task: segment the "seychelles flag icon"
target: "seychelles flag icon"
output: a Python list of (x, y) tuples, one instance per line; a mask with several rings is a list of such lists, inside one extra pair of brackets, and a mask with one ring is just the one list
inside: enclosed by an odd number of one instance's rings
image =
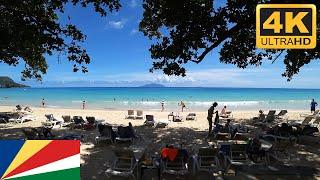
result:
[(56, 180), (80, 180), (80, 141), (76, 140), (4, 140), (0, 140), (0, 179), (3, 180)]

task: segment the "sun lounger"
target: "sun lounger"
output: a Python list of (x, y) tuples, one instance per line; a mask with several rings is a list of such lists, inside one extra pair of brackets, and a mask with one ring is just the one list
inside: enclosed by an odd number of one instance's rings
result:
[(247, 133), (239, 133), (237, 132), (232, 139), (235, 140), (245, 141), (248, 140), (249, 134)]
[(216, 140), (222, 140), (220, 141), (230, 140), (231, 138), (229, 133), (217, 133), (214, 138)]
[(141, 110), (137, 110), (137, 114), (135, 118), (136, 119), (143, 119), (144, 118), (143, 115), (143, 111)]
[(219, 161), (218, 156), (218, 154), (219, 150), (216, 148), (207, 147), (205, 148), (199, 148), (199, 152), (196, 154), (195, 154), (193, 163), (193, 169), (194, 173), (192, 174), (195, 174), (195, 169), (196, 167), (197, 171), (205, 171), (210, 173), (211, 175), (213, 172), (217, 172), (221, 169)]
[(73, 120), (72, 118), (74, 124), (79, 125), (83, 125), (81, 124), (85, 123), (84, 118), (83, 120), (82, 116), (73, 116)]
[(29, 121), (34, 121), (35, 119), (36, 118), (30, 115), (26, 115), (24, 116), (20, 116), (17, 118), (13, 118), (9, 119), (9, 122), (18, 123), (23, 123)]
[(53, 114), (46, 114), (45, 116), (47, 119), (46, 123), (47, 121), (47, 123), (51, 123), (53, 127), (61, 127), (63, 123), (63, 122), (58, 120), (55, 118), (54, 118)]
[(134, 139), (133, 134), (130, 134), (130, 132), (129, 127), (118, 126), (118, 135), (115, 139), (116, 142), (128, 142), (132, 143)]
[(63, 115), (65, 116), (62, 116), (62, 118), (65, 124), (66, 123), (71, 123), (72, 121), (71, 116), (67, 115)]
[(9, 122), (6, 118), (1, 117), (0, 120), (0, 124), (5, 124)]
[(290, 120), (286, 121), (288, 122), (288, 124), (292, 125), (296, 125), (300, 124), (303, 125), (307, 125), (313, 120), (314, 116), (310, 115), (311, 116), (307, 116), (303, 119), (305, 120), (300, 121), (294, 120)]
[(290, 142), (291, 145), (296, 143), (297, 139), (296, 137), (292, 136), (278, 136), (270, 134), (266, 134), (262, 136), (262, 138), (270, 142)]
[(243, 143), (239, 144), (231, 144), (230, 147), (230, 153), (229, 155), (225, 155), (226, 171), (227, 172), (231, 166), (244, 166), (249, 165), (254, 163), (249, 159), (249, 158), (247, 154), (247, 144)]
[(274, 110), (269, 110), (268, 114), (267, 114), (265, 119), (264, 122), (273, 122), (274, 121), (276, 116), (275, 117), (276, 111)]
[(286, 160), (290, 159), (290, 156), (287, 150), (292, 146), (292, 141), (289, 139), (288, 138), (276, 137), (276, 139), (273, 143), (271, 150), (267, 152), (267, 158), (269, 162), (271, 158), (276, 160), (282, 162)]
[(136, 179), (135, 173), (135, 169), (137, 169), (138, 162), (136, 159), (132, 150), (128, 150), (126, 149), (124, 150), (118, 150), (114, 151), (116, 159), (115, 160), (112, 165), (112, 167), (108, 168), (105, 173), (109, 179), (112, 179), (112, 176), (116, 176), (120, 177), (131, 178)]
[(315, 119), (312, 123), (313, 126), (318, 126), (320, 123), (320, 116), (316, 116), (318, 117), (315, 117)]
[(155, 125), (155, 123), (154, 116), (152, 115), (146, 115), (146, 122), (145, 120), (144, 125), (149, 126), (151, 127)]
[(289, 112), (286, 110), (281, 110), (276, 116), (275, 114), (275, 118), (278, 119), (287, 119), (286, 114)]
[(161, 164), (162, 168), (162, 170), (161, 174), (169, 174), (178, 176), (179, 175), (184, 175), (188, 173), (187, 163), (185, 159), (185, 157), (181, 150), (178, 150), (178, 153), (173, 161), (170, 161), (170, 160), (166, 158), (167, 159), (162, 160)]
[(128, 113), (125, 117), (125, 119), (135, 119), (135, 117), (134, 110), (128, 110)]
[(62, 116), (63, 122), (62, 126), (64, 127), (68, 127), (72, 122), (71, 116), (67, 115), (63, 115), (65, 116)]
[(38, 129), (32, 128), (25, 128), (27, 129), (22, 129), (22, 131), (25, 137), (25, 140), (38, 140), (39, 138), (39, 134), (37, 130)]
[(190, 113), (186, 116), (186, 120), (196, 120), (197, 119), (196, 114), (197, 113)]
[(173, 122), (182, 122), (183, 118), (183, 116), (175, 115), (177, 116), (173, 116)]
[(86, 118), (87, 122), (82, 125), (83, 127), (83, 129), (87, 130), (91, 130), (96, 128), (96, 122), (95, 117), (91, 116), (87, 116)]
[(157, 120), (155, 123), (155, 128), (164, 128), (169, 124), (168, 120), (167, 120), (161, 119), (163, 120)]
[(225, 114), (221, 114), (218, 116), (222, 119), (229, 119), (233, 117), (232, 112), (233, 111), (229, 111), (225, 112)]
[(300, 117), (315, 116), (318, 114), (319, 114), (320, 110), (320, 109), (316, 109), (318, 110), (315, 110), (313, 114), (304, 113), (300, 114)]
[[(109, 142), (113, 143), (113, 139), (112, 135), (113, 133), (112, 126), (105, 125), (101, 125), (101, 130), (100, 135), (95, 138), (95, 140), (97, 144), (102, 141), (111, 141)], [(100, 132), (100, 129), (99, 130)]]

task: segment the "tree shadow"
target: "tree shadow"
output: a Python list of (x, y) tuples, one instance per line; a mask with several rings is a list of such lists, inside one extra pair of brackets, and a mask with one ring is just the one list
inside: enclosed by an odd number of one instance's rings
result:
[[(120, 148), (127, 148), (131, 146), (143, 148), (146, 154), (151, 155), (156, 153), (160, 154), (160, 149), (167, 145), (173, 145), (176, 147), (181, 147), (187, 149), (191, 156), (198, 148), (210, 145), (211, 144), (215, 144), (215, 141), (206, 139), (207, 132), (195, 130), (191, 128), (182, 127), (170, 128), (156, 128), (144, 126), (134, 126), (140, 138), (136, 139), (133, 144), (127, 143), (116, 143), (112, 144), (108, 143), (103, 143), (95, 144), (95, 138), (98, 134), (98, 130), (93, 130), (89, 131), (76, 129), (72, 130), (68, 129), (53, 129), (52, 131), (56, 136), (57, 138), (70, 133), (78, 134), (84, 136), (81, 142), (81, 179), (94, 179), (98, 180), (106, 179), (105, 171), (110, 167), (115, 158), (113, 151)], [(238, 169), (237, 175), (236, 177), (228, 176), (224, 177), (227, 179), (239, 178), (240, 179), (271, 179), (277, 177), (276, 179), (285, 179), (288, 177), (291, 179), (299, 178), (312, 179), (318, 175), (320, 171), (319, 166), (320, 168), (320, 152), (319, 137), (307, 137), (307, 139), (314, 138), (312, 142), (303, 141), (289, 148), (288, 151), (296, 158), (289, 162), (289, 166), (304, 166), (311, 167), (307, 170), (310, 172), (304, 174), (282, 175), (272, 176), (267, 173), (263, 175), (251, 171), (246, 168)], [(23, 139), (24, 137), (22, 131), (23, 127), (0, 127), (0, 139)], [(186, 179), (209, 179), (213, 177), (209, 175), (201, 173), (193, 177), (190, 171), (188, 176), (179, 178)], [(149, 174), (147, 179), (153, 177), (157, 180), (157, 175), (153, 174)], [(175, 179), (178, 177), (169, 177), (165, 179)]]

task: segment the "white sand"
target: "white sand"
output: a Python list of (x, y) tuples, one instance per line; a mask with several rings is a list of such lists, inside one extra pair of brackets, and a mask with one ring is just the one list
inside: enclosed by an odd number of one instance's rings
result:
[[(99, 120), (104, 120), (108, 123), (118, 125), (127, 125), (129, 121), (132, 122), (133, 126), (139, 126), (143, 124), (143, 121), (139, 120), (131, 120), (125, 119), (126, 111), (116, 110), (100, 110), (88, 109), (84, 110), (80, 109), (71, 109), (49, 108), (43, 108), (31, 107), (33, 111), (33, 115), (35, 116), (37, 120), (33, 122), (28, 122), (17, 126), (21, 126), (25, 127), (27, 126), (34, 127), (41, 126), (41, 122), (46, 121), (45, 114), (53, 114), (55, 118), (60, 119), (62, 115), (79, 116), (83, 116), (84, 118), (87, 116), (93, 116)], [(196, 112), (198, 121), (186, 121), (179, 123), (170, 123), (168, 127), (183, 127), (192, 128), (196, 130), (204, 130), (208, 129), (207, 116), (207, 111), (205, 110), (200, 112)], [(245, 111), (233, 111), (233, 116), (236, 121), (245, 121), (258, 115), (258, 110), (255, 111), (251, 110)], [(144, 111), (144, 115), (150, 114), (154, 116), (157, 121), (163, 119), (167, 121), (169, 112), (163, 112), (159, 111)], [(294, 120), (299, 120), (300, 118), (299, 113), (309, 113), (309, 111), (303, 110), (288, 110), (288, 115), (289, 119)], [(16, 108), (12, 106), (0, 106), (1, 112), (10, 112)], [(179, 112), (179, 115), (186, 117), (188, 113), (193, 112), (189, 110), (186, 112)], [(265, 109), (265, 113), (269, 112)], [(277, 113), (280, 111), (278, 109)]]

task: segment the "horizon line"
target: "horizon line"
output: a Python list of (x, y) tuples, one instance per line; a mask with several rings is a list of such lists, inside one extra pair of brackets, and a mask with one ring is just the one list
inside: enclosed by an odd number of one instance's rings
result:
[[(152, 87), (134, 86), (47, 86), (43, 87), (39, 86), (33, 86), (35, 87), (29, 86), (31, 87), (22, 87), (22, 89), (29, 88), (216, 88), (221, 89), (225, 88), (236, 89), (291, 89), (310, 90), (320, 90), (320, 88), (314, 88), (296, 87), (298, 88), (292, 87), (227, 87), (221, 86), (217, 87), (213, 86), (172, 86), (156, 87)], [(13, 89), (17, 89), (15, 88), (10, 88)], [(2, 88), (5, 89), (7, 88)], [(8, 89), (10, 89), (9, 87)], [(19, 89), (21, 89), (20, 87)]]

